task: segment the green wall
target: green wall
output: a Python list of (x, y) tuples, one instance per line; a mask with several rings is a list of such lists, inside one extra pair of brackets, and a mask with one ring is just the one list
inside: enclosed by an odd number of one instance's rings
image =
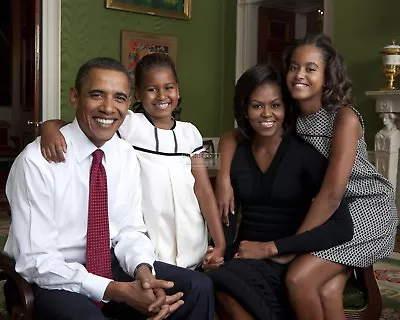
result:
[(228, 0), (192, 0), (192, 17), (189, 21), (114, 10), (105, 8), (104, 0), (62, 0), (61, 15), (62, 13), (61, 26), (61, 119), (70, 120), (74, 118), (74, 112), (68, 101), (68, 89), (73, 85), (75, 76), (80, 65), (91, 58), (98, 56), (109, 56), (120, 60), (120, 31), (124, 30), (154, 33), (178, 37), (177, 68), (183, 102), (182, 120), (193, 122), (199, 129), (204, 136), (216, 136), (226, 129), (232, 127), (233, 121), (233, 114), (231, 104), (234, 90), (235, 72), (236, 5), (236, 1)]
[[(382, 123), (375, 113), (375, 100), (365, 95), (366, 91), (378, 90), (386, 85), (386, 80), (382, 73), (382, 58), (379, 52), (394, 39), (400, 44), (400, 21), (399, 17), (400, 7), (400, 1), (364, 0), (334, 0), (334, 24), (333, 36), (334, 42), (339, 51), (344, 57), (346, 61), (350, 75), (353, 81), (354, 93), (356, 100), (356, 108), (362, 113), (366, 126), (366, 140), (370, 149), (373, 150), (374, 145), (373, 143), (375, 133), (382, 127)], [(398, 83), (400, 88), (400, 76)]]

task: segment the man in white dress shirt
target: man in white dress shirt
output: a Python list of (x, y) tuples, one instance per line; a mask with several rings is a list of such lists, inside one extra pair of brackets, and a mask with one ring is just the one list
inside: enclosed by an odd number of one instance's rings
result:
[[(135, 151), (129, 144), (115, 135), (128, 111), (131, 99), (129, 75), (121, 63), (111, 58), (96, 58), (85, 63), (78, 72), (74, 88), (70, 92), (70, 102), (76, 110), (76, 120), (62, 128), (62, 132), (67, 141), (68, 149), (63, 163), (48, 163), (42, 156), (40, 150), (40, 138), (27, 146), (14, 162), (7, 183), (6, 192), (11, 206), (12, 220), (9, 237), (5, 246), (5, 252), (16, 260), (16, 271), (33, 285), (34, 299), (34, 318), (39, 319), (105, 319), (106, 315), (118, 319), (163, 319), (169, 316), (175, 319), (213, 319), (214, 299), (211, 280), (203, 274), (155, 261), (154, 249), (146, 233), (141, 210), (141, 199), (140, 170)], [(89, 178), (93, 152), (100, 148), (105, 154), (102, 161), (107, 177), (108, 212), (112, 274), (112, 279), (96, 275), (86, 269), (86, 245), (89, 192)]]

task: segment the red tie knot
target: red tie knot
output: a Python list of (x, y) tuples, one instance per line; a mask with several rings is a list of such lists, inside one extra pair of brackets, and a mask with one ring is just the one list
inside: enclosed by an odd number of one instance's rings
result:
[(102, 161), (102, 160), (104, 153), (101, 149), (98, 149), (92, 153), (93, 159), (92, 165), (101, 163)]

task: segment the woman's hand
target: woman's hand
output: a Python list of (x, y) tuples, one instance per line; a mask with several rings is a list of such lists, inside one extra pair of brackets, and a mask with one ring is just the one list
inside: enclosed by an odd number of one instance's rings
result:
[(67, 145), (64, 137), (59, 130), (65, 123), (59, 120), (50, 120), (43, 123), (41, 129), (41, 152), (44, 158), (48, 161), (61, 162), (65, 160), (64, 154), (67, 150)]
[(224, 263), (224, 251), (226, 251), (222, 248), (214, 247), (209, 246), (206, 254), (203, 261), (202, 268), (206, 271), (218, 268), (219, 267)]
[(229, 212), (235, 215), (234, 208), (234, 194), (230, 179), (226, 178), (217, 177), (216, 192), (216, 197), (218, 206), (222, 216), (222, 220), (225, 225), (229, 227)]
[(277, 256), (278, 251), (274, 242), (273, 241), (267, 242), (243, 241), (241, 240), (239, 248), (237, 252), (234, 257), (240, 259), (259, 259), (257, 260), (265, 259)]

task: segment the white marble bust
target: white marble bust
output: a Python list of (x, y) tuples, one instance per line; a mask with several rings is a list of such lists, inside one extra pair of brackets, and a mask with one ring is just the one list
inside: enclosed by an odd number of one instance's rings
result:
[(397, 128), (396, 123), (397, 115), (393, 113), (381, 113), (380, 116), (383, 122), (384, 126), (375, 136), (375, 165), (377, 169), (384, 177), (388, 178), (396, 190), (397, 184), (397, 173), (398, 159), (400, 144), (400, 130)]
[(396, 125), (396, 120), (397, 116), (393, 113), (381, 113), (380, 116), (383, 122), (384, 126), (375, 136), (375, 151), (382, 151), (390, 153), (398, 152), (400, 145), (400, 131)]

